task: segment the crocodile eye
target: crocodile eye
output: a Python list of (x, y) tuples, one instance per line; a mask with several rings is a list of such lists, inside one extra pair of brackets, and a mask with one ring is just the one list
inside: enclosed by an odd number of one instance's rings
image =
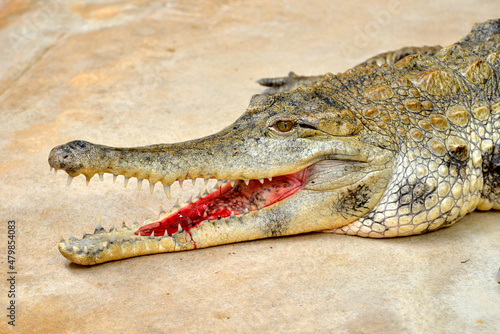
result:
[(273, 127), (277, 130), (281, 132), (287, 132), (291, 130), (295, 125), (294, 122), (293, 122), (289, 120), (280, 120), (275, 123), (274, 123)]

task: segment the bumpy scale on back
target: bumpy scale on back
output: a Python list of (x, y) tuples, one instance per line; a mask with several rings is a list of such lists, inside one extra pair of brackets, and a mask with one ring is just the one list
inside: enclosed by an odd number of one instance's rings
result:
[[(499, 92), (500, 62), (500, 20), (492, 20), (474, 27), (471, 33), (455, 44), (444, 48), (436, 47), (407, 48), (379, 55), (342, 74), (311, 77), (301, 77), (291, 73), (288, 77), (260, 80), (268, 88), (265, 94), (254, 96), (247, 110), (234, 124), (211, 136), (182, 143), (130, 148), (115, 148), (76, 141), (54, 148), (48, 157), (51, 167), (65, 170), (71, 178), (82, 174), (89, 180), (94, 174), (124, 175), (126, 184), (131, 177), (149, 181), (151, 187), (161, 181), (169, 199), (171, 183), (198, 178), (219, 180), (217, 188), (169, 214), (162, 212), (157, 220), (105, 232), (99, 224), (93, 234), (61, 241), (59, 248), (62, 254), (73, 262), (88, 265), (140, 255), (200, 248), (246, 240), (316, 231), (323, 231), (377, 238), (419, 234), (449, 226), (473, 210), (500, 209), (500, 97)], [(230, 180), (224, 186), (221, 180)]]

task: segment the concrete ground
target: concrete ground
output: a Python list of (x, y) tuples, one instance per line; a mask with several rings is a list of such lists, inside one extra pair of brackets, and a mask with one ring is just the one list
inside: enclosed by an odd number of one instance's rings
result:
[[(153, 196), (146, 188), (138, 192), (134, 181), (124, 190), (121, 176), (115, 185), (107, 174), (103, 183), (94, 178), (87, 188), (83, 177), (76, 178), (68, 189), (65, 174), (50, 175), (46, 157), (53, 146), (77, 139), (114, 146), (135, 146), (187, 140), (216, 132), (234, 121), (245, 109), (251, 96), (262, 89), (254, 82), (261, 77), (284, 76), (291, 70), (303, 75), (343, 71), (377, 53), (409, 45), (449, 45), (465, 35), (474, 24), (500, 15), (499, 1), (442, 1), (431, 4), (398, 0), (350, 1), (280, 1), (187, 0), (169, 1), (124, 0), (120, 1), (6, 0), (0, 3), (0, 240), (1, 248), (0, 333), (298, 333), (500, 333), (500, 285), (494, 280), (500, 264), (500, 212), (473, 213), (452, 227), (422, 236), (387, 240), (375, 240), (319, 233), (256, 241), (181, 253), (146, 256), (86, 268), (71, 264), (58, 253), (59, 234), (91, 232), (101, 213), (104, 226), (157, 216), (161, 203), (167, 210), (172, 206), (158, 186)], [(15, 220), (15, 298), (9, 298), (8, 221)], [(16, 308), (15, 328), (7, 324), (8, 305), (14, 299)]]

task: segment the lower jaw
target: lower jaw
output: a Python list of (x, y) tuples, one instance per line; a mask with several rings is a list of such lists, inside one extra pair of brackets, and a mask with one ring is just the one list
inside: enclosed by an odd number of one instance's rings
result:
[(270, 180), (266, 180), (262, 183), (258, 180), (252, 180), (247, 184), (241, 180), (236, 181), (233, 186), (229, 183), (183, 208), (163, 219), (141, 227), (135, 234), (145, 236), (162, 236), (166, 235), (170, 236), (179, 231), (183, 230), (189, 232), (193, 228), (197, 227), (202, 221), (211, 221), (232, 216), (237, 216), (267, 207), (285, 199), (301, 190), (307, 178), (307, 174), (308, 168), (295, 173), (274, 177)]

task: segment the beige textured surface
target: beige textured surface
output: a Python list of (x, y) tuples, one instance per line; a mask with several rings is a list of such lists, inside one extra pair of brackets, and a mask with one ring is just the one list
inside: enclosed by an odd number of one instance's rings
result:
[(6, 325), (7, 287), (5, 279), (0, 286), (0, 332), (38, 333), (215, 332), (452, 333), (496, 333), (500, 327), (500, 285), (494, 281), (500, 262), (499, 212), (475, 213), (448, 229), (421, 236), (388, 240), (374, 240), (320, 233), (243, 243), (189, 252), (142, 257), (86, 268), (71, 265), (57, 252), (58, 233), (92, 231), (100, 213), (106, 226), (157, 215), (161, 203), (167, 210), (172, 205), (158, 187), (152, 197), (146, 188), (138, 192), (134, 181), (124, 190), (121, 176), (115, 185), (107, 175), (103, 184), (94, 179), (87, 188), (83, 177), (77, 178), (68, 189), (64, 173), (51, 176), (46, 159), (51, 147), (75, 139), (116, 146), (134, 146), (185, 140), (212, 133), (231, 123), (243, 112), (252, 94), (261, 90), (254, 81), (262, 77), (286, 75), (290, 69), (304, 75), (342, 71), (379, 52), (407, 45), (448, 45), (467, 33), (473, 24), (500, 15), (499, 1), (447, 1), (427, 5), (396, 0), (356, 1), (286, 1), (279, 4), (266, 1), (71, 1), (53, 0), (35, 1), (7, 0), (0, 3), (0, 216), (1, 272), (6, 273), (7, 219), (17, 221), (17, 315), (15, 328)]

